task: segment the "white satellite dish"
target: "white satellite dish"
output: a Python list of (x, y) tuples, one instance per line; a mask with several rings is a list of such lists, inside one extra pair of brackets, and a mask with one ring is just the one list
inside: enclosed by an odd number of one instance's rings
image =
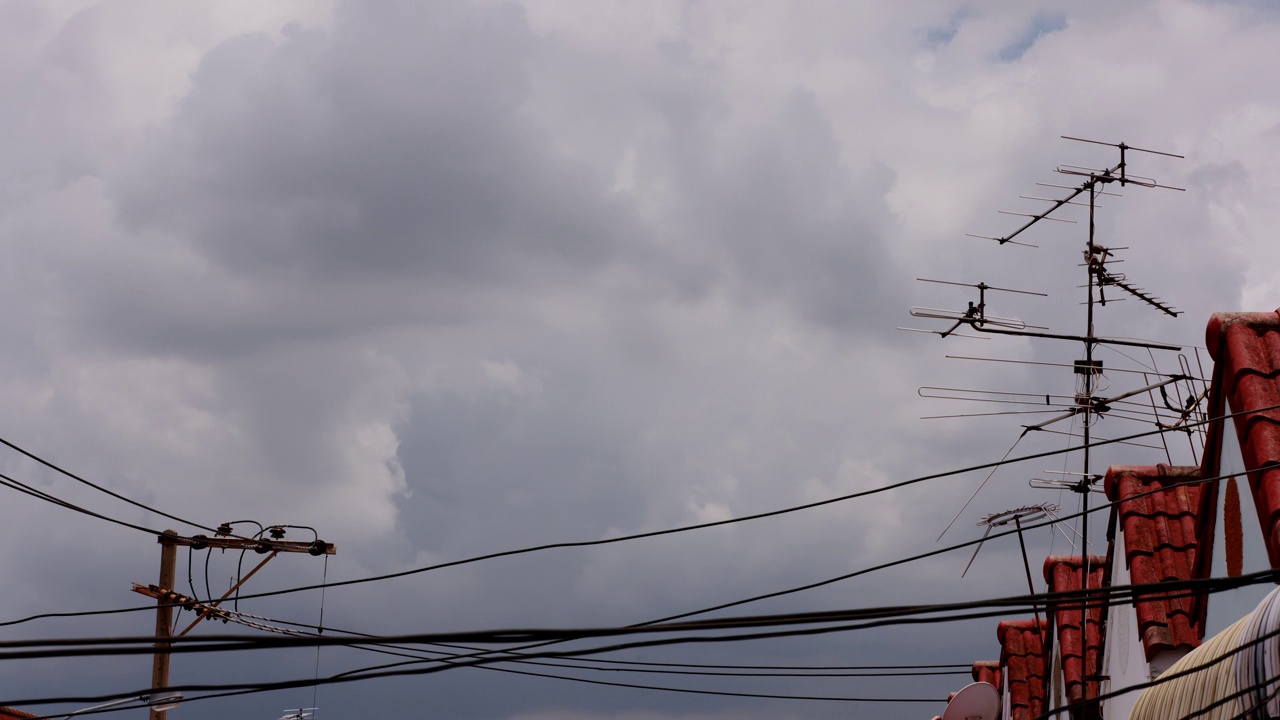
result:
[(942, 720), (998, 720), (1000, 708), (1000, 695), (994, 686), (985, 682), (975, 682), (963, 688), (954, 695), (941, 716)]

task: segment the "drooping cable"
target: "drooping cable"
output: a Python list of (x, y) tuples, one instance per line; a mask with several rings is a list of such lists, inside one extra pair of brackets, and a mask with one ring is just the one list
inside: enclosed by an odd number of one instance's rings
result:
[[(817, 581), (785, 589), (646, 621), (640, 625), (663, 623), (805, 591), (832, 584), (890, 567), (920, 560), (983, 542), (983, 537), (964, 543), (950, 546)], [(1094, 513), (1109, 509), (1123, 502), (1130, 502), (1175, 488), (1209, 483), (1232, 478), (1248, 472), (1243, 471), (1207, 478), (1197, 478), (1168, 484), (1152, 490), (1136, 493), (1121, 501), (1114, 501), (1100, 504), (1090, 509), (1087, 513)], [(1021, 526), (1023, 531), (1046, 527), (1053, 527), (1084, 516), (1086, 511), (1081, 510), (1069, 515), (1061, 515), (1043, 522)], [(1018, 534), (1017, 528), (985, 536), (985, 541)]]
[[(970, 675), (971, 664), (827, 666), (773, 666), (626, 661), (597, 658), (588, 661), (574, 658), (564, 658), (556, 662), (521, 659), (522, 655), (512, 651), (504, 651), (512, 663), (568, 669), (647, 674), (729, 677), (823, 678), (892, 677), (954, 675)], [(367, 645), (351, 645), (361, 649), (429, 662), (448, 662), (461, 657), (456, 650), (484, 652), (484, 648), (446, 643), (434, 643), (429, 646), (445, 650), (429, 651), (405, 645), (371, 642)], [(317, 637), (319, 626), (287, 621), (247, 613), (224, 610), (223, 619), (272, 632)], [(324, 629), (355, 637), (376, 640), (376, 635), (331, 627)], [(278, 625), (287, 625), (309, 631), (283, 628)], [(263, 621), (259, 623), (245, 618)], [(420, 653), (432, 653), (426, 657)]]
[[(322, 583), (317, 631), (317, 635), (323, 635), (324, 631), (324, 611), (325, 587), (323, 587), (327, 582), (327, 575), (328, 555), (325, 555)], [(318, 681), (319, 677), (321, 648), (317, 644), (316, 653), (314, 679)], [(318, 708), (317, 697), (319, 686), (318, 683), (313, 686), (313, 697), (311, 705)], [(318, 532), (316, 537), (318, 540)]]
[(101, 514), (87, 509), (30, 486), (0, 472), (0, 485), (19, 491), (30, 496), (73, 511), (118, 525), (150, 534), (159, 534), (159, 531)]
[[(1001, 615), (1048, 604), (1073, 603), (1095, 608), (1118, 602), (1131, 602), (1154, 594), (1167, 599), (1219, 592), (1277, 580), (1280, 570), (1270, 569), (1233, 578), (1208, 578), (1020, 595), (952, 603), (876, 607), (721, 618), (658, 625), (591, 628), (512, 629), (377, 636), (371, 640), (386, 643), (425, 643), (466, 642), (488, 644), (507, 644), (546, 640), (589, 640), (640, 635), (663, 635), (670, 636), (640, 643), (536, 654), (540, 657), (576, 656), (674, 644), (714, 643), (826, 634), (902, 624), (936, 624)], [(154, 636), (128, 636), (124, 637), (35, 639), (0, 641), (0, 659), (21, 659), (153, 654)], [(368, 644), (370, 639), (345, 637), (267, 638), (239, 635), (172, 638), (169, 654), (181, 654), (287, 648), (319, 644), (338, 646)], [(684, 633), (783, 628), (801, 627), (786, 630), (732, 635), (692, 635)], [(505, 657), (482, 658), (487, 662), (503, 662)]]
[[(218, 697), (273, 691), (305, 686), (315, 682), (310, 679), (264, 683), (232, 683), (217, 685), (174, 685), (172, 689), (187, 692), (213, 692), (227, 691)], [(1089, 702), (1095, 702), (1171, 681), (1177, 677), (1196, 672), (1229, 658), (1230, 654), (1179, 673), (1166, 673), (1159, 678), (1098, 696)], [(412, 676), (430, 674), (459, 666), (452, 665), (443, 667), (418, 668), (365, 675), (327, 678), (320, 681), (323, 685), (384, 677)], [(34, 698), (6, 701), (13, 704), (36, 705), (58, 702), (99, 702), (132, 697), (140, 692), (128, 692), (93, 696)], [(1239, 646), (1238, 651), (1280, 635), (1280, 629)], [(1042, 714), (1034, 720), (1045, 720), (1066, 712), (1068, 707), (1050, 710)], [(910, 699), (882, 700), (868, 700), (861, 701), (890, 702), (938, 702), (938, 700)], [(209, 699), (214, 696), (202, 696)]]
[[(19, 446), (4, 438), (0, 437), (1, 444), (67, 477), (98, 491), (129, 504), (152, 513), (193, 527), (211, 532), (216, 532), (214, 529), (162, 511), (129, 498), (90, 481)], [(158, 533), (148, 530), (154, 534)]]
[[(687, 617), (818, 587), (872, 572), (902, 565), (960, 549), (968, 548), (985, 541), (980, 538), (883, 563), (850, 573), (789, 589), (688, 612), (675, 617)], [(106, 615), (154, 610), (155, 606), (134, 606), (130, 607), (102, 610), (43, 613), (8, 621), (0, 622), (0, 627), (15, 625), (42, 619)], [(1246, 470), (1208, 478), (1200, 478), (1184, 481), (1135, 495), (1131, 499), (1137, 499), (1178, 486), (1211, 482), (1244, 474)], [(1023, 531), (1056, 525), (1080, 516), (1076, 514), (1057, 516), (1042, 522), (1023, 526)], [(993, 533), (986, 537), (985, 542), (1016, 534), (1017, 530), (1011, 530)], [(1113, 502), (1092, 507), (1088, 512), (1099, 512), (1117, 504)], [(207, 561), (206, 557), (206, 583), (207, 579)], [(311, 586), (317, 589), (325, 586)], [(649, 623), (664, 621), (660, 619)]]
[[(775, 517), (860, 498), (923, 482), (1025, 461), (1055, 456), (1081, 449), (1077, 446), (1064, 449), (1055, 449), (962, 468), (919, 476), (875, 488), (817, 501), (716, 521), (590, 540), (558, 542), (501, 551), (395, 572), (336, 582), (327, 586), (335, 588), (352, 586), (416, 575), (436, 570), (500, 558), (558, 549), (600, 546), (681, 533)], [(1099, 447), (1175, 431), (1223, 419), (1280, 409), (1280, 403), (1263, 408), (1222, 415), (1215, 419), (1205, 419), (1176, 429), (1164, 428), (1089, 443), (1088, 447)], [(315, 584), (239, 596), (243, 599), (270, 597), (318, 589)]]

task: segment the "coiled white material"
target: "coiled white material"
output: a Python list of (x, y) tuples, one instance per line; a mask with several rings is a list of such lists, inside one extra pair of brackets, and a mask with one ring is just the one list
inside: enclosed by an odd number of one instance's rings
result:
[[(1236, 692), (1237, 685), (1235, 663), (1229, 659), (1198, 671), (1146, 689), (1139, 697), (1128, 720), (1171, 720), (1195, 713)], [(1171, 675), (1210, 662), (1236, 650), (1248, 624), (1252, 618), (1252, 614), (1241, 619), (1188, 654), (1172, 665), (1164, 674)], [(1226, 702), (1198, 717), (1202, 720), (1230, 720), (1239, 716), (1240, 706), (1238, 702)]]
[[(1194, 715), (1205, 720), (1266, 720), (1280, 716), (1280, 638), (1273, 637), (1260, 641), (1263, 637), (1280, 629), (1280, 587), (1270, 593), (1253, 611), (1185, 656), (1169, 668), (1164, 675), (1171, 675), (1210, 663), (1226, 655), (1231, 657), (1198, 671), (1146, 689), (1138, 699), (1128, 720), (1166, 720)], [(1253, 688), (1232, 701), (1221, 702), (1243, 688)]]
[(1277, 637), (1263, 638), (1268, 634), (1280, 628), (1280, 587), (1271, 592), (1247, 619), (1247, 625), (1239, 640), (1240, 644), (1255, 643), (1249, 647), (1242, 649), (1234, 663), (1236, 686), (1240, 689), (1252, 688), (1240, 698), (1242, 717), (1251, 720), (1266, 720), (1280, 716), (1280, 698), (1276, 695), (1280, 686), (1280, 642)]

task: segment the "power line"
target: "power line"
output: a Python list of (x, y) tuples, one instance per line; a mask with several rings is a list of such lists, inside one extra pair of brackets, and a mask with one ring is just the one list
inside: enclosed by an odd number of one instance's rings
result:
[[(781, 592), (776, 594), (786, 594), (827, 584), (858, 575), (889, 568), (972, 546), (985, 541), (979, 538), (920, 554), (887, 562), (835, 578)], [(130, 607), (102, 610), (43, 613), (15, 620), (0, 622), (0, 627), (15, 625), (42, 619), (120, 614), (155, 610), (155, 606)], [(686, 617), (734, 605), (775, 596), (772, 594), (682, 614), (671, 618)], [(1080, 513), (1057, 517), (1038, 524), (1024, 526), (1023, 530), (1037, 529), (1076, 518)], [(1016, 533), (1016, 529), (988, 535), (984, 540), (989, 541)], [(654, 624), (666, 620), (661, 618), (636, 625)], [(1101, 505), (1088, 512), (1096, 512), (1108, 507), (1108, 505)], [(182, 607), (182, 603), (169, 603), (169, 607)]]
[[(817, 678), (822, 677), (897, 677), (971, 674), (971, 664), (880, 666), (768, 666), (650, 662), (601, 659), (585, 660), (567, 657), (561, 662), (548, 662), (522, 659), (519, 653), (510, 650), (502, 652), (513, 663), (582, 670), (651, 674), (735, 677)], [(371, 643), (352, 647), (428, 662), (445, 662), (464, 657), (452, 652), (421, 650), (414, 648), (383, 643)], [(319, 637), (319, 633), (275, 627), (224, 615), (225, 620), (272, 632)], [(280, 620), (251, 614), (224, 610), (227, 615), (248, 617), (268, 622), (317, 630), (319, 626)], [(361, 638), (378, 639), (375, 635), (329, 626), (325, 630)], [(482, 648), (433, 642), (434, 647), (484, 652)], [(425, 657), (417, 653), (429, 653), (438, 657)]]
[[(245, 694), (312, 686), (316, 679), (304, 679), (265, 683), (232, 683), (216, 685), (202, 685), (190, 684), (170, 688), (186, 692), (216, 692), (226, 690), (238, 690), (234, 694)], [(500, 662), (502, 659), (484, 658), (477, 663), (437, 665), (432, 667), (378, 672), (359, 675), (334, 676), (320, 680), (319, 684), (333, 684), (380, 678), (432, 674), (443, 670)], [(131, 697), (139, 693), (133, 692), (96, 696), (21, 699), (4, 702), (16, 705), (35, 705), (59, 702), (98, 702)], [(1089, 702), (1095, 702), (1139, 689), (1154, 686), (1216, 664), (1232, 654), (1228, 653), (1221, 657), (1199, 666), (1100, 696)], [(1257, 582), (1268, 582), (1274, 579), (1276, 570), (1231, 579), (1217, 578), (1209, 579), (1220, 585), (1207, 591), (1214, 592)], [(1180, 581), (1137, 586), (1119, 586), (1116, 590), (1136, 591), (1140, 589), (1148, 594), (1162, 594), (1162, 588), (1173, 586), (1177, 588), (1203, 586), (1206, 581)], [(1118, 594), (1091, 589), (1087, 591), (1074, 591), (1021, 597), (1023, 601), (1056, 597), (1065, 602), (1086, 595), (1091, 597)], [(1266, 634), (1240, 646), (1232, 652), (1238, 652), (1280, 634), (1278, 630)], [(878, 702), (939, 702), (923, 699), (845, 699), (849, 701)], [(716, 638), (695, 638), (694, 642), (708, 642), (747, 639), (747, 636), (728, 636)], [(636, 646), (691, 641), (677, 638), (632, 644)], [(578, 655), (612, 651), (618, 647), (608, 648), (590, 648), (572, 653)], [(1041, 715), (1035, 720), (1045, 720), (1067, 709), (1061, 708)], [(849, 628), (821, 628), (816, 632), (833, 632)], [(811, 630), (798, 632), (792, 631), (782, 635), (813, 634)], [(1014, 601), (1020, 598), (1006, 598), (994, 602)], [(875, 621), (864, 626), (883, 624)], [(352, 644), (331, 642), (325, 644)]]
[(90, 481), (23, 448), (1, 437), (0, 444), (5, 446), (65, 476), (117, 499), (139, 508), (161, 516), (193, 527), (211, 532), (217, 532), (214, 529), (159, 510), (129, 498)]
[[(769, 699), (822, 701), (876, 703), (896, 702), (907, 703), (920, 703), (924, 702), (939, 703), (944, 702), (937, 698), (902, 698), (868, 697), (792, 695), (719, 691), (626, 683), (563, 676), (504, 668), (482, 666), (478, 669), (492, 670), (528, 676), (559, 679), (598, 685), (626, 688), (706, 695)], [(352, 676), (358, 679), (362, 676)]]
[(156, 530), (124, 521), (94, 512), (57, 497), (49, 493), (34, 488), (0, 472), (0, 485), (13, 489), (40, 500), (83, 514), (125, 527), (141, 531), (150, 534), (160, 534)]
[[(824, 580), (766, 594), (635, 624), (628, 627), (643, 627), (685, 618), (705, 613), (815, 588), (879, 570), (890, 568), (1021, 532), (1050, 526), (1095, 512), (1108, 509), (1125, 501), (1114, 501), (1069, 515), (1056, 517), (1040, 523), (1000, 532), (955, 545), (884, 563)], [(461, 659), (491, 656), (497, 653), (508, 654), (557, 644), (563, 640), (549, 640), (520, 646), (511, 650), (482, 650), (455, 657)], [(1126, 500), (1134, 500), (1161, 492), (1174, 487), (1211, 482), (1246, 473), (1242, 472), (1228, 474), (1212, 478), (1201, 478), (1175, 483), (1131, 496)]]
[[(653, 624), (691, 616), (814, 588), (858, 576), (924, 559), (956, 550), (970, 547), (985, 541), (981, 538), (890, 561), (832, 578), (784, 590), (757, 596), (645, 622), (637, 625)], [(154, 606), (129, 607), (99, 610), (42, 613), (14, 620), (0, 622), (0, 627), (12, 626), (43, 619), (82, 617), (132, 613), (155, 610)], [(1246, 474), (1246, 471), (1207, 478), (1185, 481), (1135, 495), (1134, 499), (1163, 491), (1169, 487), (1215, 481)], [(1082, 513), (1078, 512), (1022, 527), (1024, 531), (1047, 527), (1079, 517)], [(327, 586), (321, 585), (308, 588), (294, 588), (279, 592), (242, 596), (248, 598), (299, 591), (303, 589), (319, 589)], [(984, 539), (988, 541), (1015, 534), (1016, 529), (991, 534)], [(1113, 506), (1116, 501), (1092, 507), (1088, 512), (1098, 512)], [(180, 607), (181, 603), (172, 603), (171, 607)]]
[(1049, 457), (1084, 449), (1114, 444), (1170, 432), (1184, 432), (1191, 428), (1234, 417), (1280, 409), (1280, 403), (1260, 409), (1222, 415), (1215, 418), (1188, 423), (1177, 428), (1162, 427), (1154, 430), (1106, 440), (1098, 440), (1084, 446), (1050, 450), (968, 467), (920, 476), (879, 487), (813, 502), (716, 521), (592, 540), (559, 542), (495, 552), (402, 571), (319, 585), (309, 585), (244, 595), (240, 599), (263, 598), (318, 589), (322, 587), (335, 588), (370, 583), (414, 575), (436, 570), (500, 558), (555, 549), (600, 546), (740, 523), (788, 514), (864, 497), (927, 481), (1024, 461)]
[[(979, 601), (927, 608), (916, 608), (922, 612), (937, 612), (975, 607), (1000, 606), (997, 610), (933, 618), (883, 619), (861, 624), (805, 630), (709, 638), (645, 641), (576, 651), (548, 652), (533, 654), (523, 653), (517, 657), (567, 657), (684, 642), (715, 642), (789, 637), (864, 629), (888, 625), (945, 622), (1003, 616), (1009, 614), (1009, 604), (1021, 599), (1028, 609), (1035, 607), (1047, 598), (1057, 598), (1057, 602), (1074, 605), (1081, 604), (1087, 607), (1105, 606), (1113, 602), (1123, 602), (1155, 592), (1151, 589), (1133, 591), (1139, 586), (1117, 586), (1114, 591), (1099, 592), (1096, 588), (1087, 592), (1088, 598), (1082, 603), (1076, 599), (1086, 594), (1082, 591), (1055, 593), (991, 601)], [(1216, 592), (1232, 588), (1218, 584), (1222, 579), (1209, 579), (1200, 581), (1168, 582), (1158, 585), (1163, 588), (1170, 588), (1169, 594), (1161, 597), (1174, 598), (1196, 595), (1206, 590), (1202, 586), (1206, 584), (1216, 585), (1207, 592)], [(509, 659), (509, 651), (491, 651), (487, 654), (456, 656), (437, 660), (461, 667), (502, 662)], [(1245, 581), (1246, 585), (1265, 581), (1276, 576), (1274, 571), (1264, 571)], [(534, 646), (522, 646), (519, 650), (550, 645), (553, 641)], [(397, 663), (383, 667), (393, 667), (419, 663)], [(1189, 586), (1180, 590), (1171, 588), (1174, 584)], [(458, 661), (469, 659), (473, 662), (464, 664)], [(868, 616), (885, 618), (884, 614)]]
[[(1010, 596), (954, 603), (891, 606), (734, 617), (658, 625), (591, 628), (511, 629), (377, 636), (368, 639), (323, 637), (297, 638), (260, 638), (242, 635), (224, 635), (172, 638), (170, 653), (197, 653), (321, 646), (349, 646), (369, 644), (370, 639), (382, 643), (408, 643), (473, 642), (503, 644), (540, 640), (587, 640), (624, 636), (822, 625), (774, 633), (710, 636), (680, 636), (633, 644), (638, 647), (672, 644), (729, 642), (848, 631), (898, 624), (940, 623), (991, 616), (1048, 604), (1067, 604), (1098, 607), (1117, 602), (1132, 602), (1151, 595), (1172, 598), (1219, 592), (1275, 580), (1280, 574), (1279, 568), (1234, 577), (1195, 579)], [(148, 654), (153, 652), (154, 636), (126, 636), (122, 637), (33, 639), (0, 641), (0, 659)], [(524, 657), (560, 657), (602, 653), (631, 647), (617, 647), (532, 654)], [(942, 615), (965, 610), (979, 610), (989, 608), (994, 612)], [(870, 621), (866, 624), (830, 626), (831, 622)], [(510, 657), (480, 658), (486, 662), (504, 662)], [(56, 648), (31, 650), (23, 648)]]
[(1107, 502), (1084, 511), (1062, 516), (1034, 525), (1030, 524), (998, 533), (993, 533), (969, 542), (927, 552), (818, 581), (782, 590), (754, 596), (648, 621), (640, 625), (662, 623), (778, 597), (824, 586), (879, 570), (923, 559), (994, 539), (1048, 526), (1111, 508), (1122, 503), (1161, 493), (1173, 488), (1215, 482), (1248, 474), (1249, 470), (1206, 478), (1198, 478), (1167, 484), (1155, 489), (1134, 494), (1121, 500)]
[[(800, 678), (905, 677), (969, 674), (970, 665), (951, 665), (946, 667), (966, 669), (932, 670), (905, 672), (755, 672), (739, 670), (727, 672), (625, 667), (602, 667), (597, 663), (620, 662), (603, 660), (577, 661), (567, 658), (561, 662), (511, 659), (511, 663), (586, 671), (623, 673), (627, 672), (691, 676)], [(473, 669), (605, 686), (666, 692), (771, 699), (825, 701), (868, 701), (868, 698), (852, 698), (841, 696), (793, 695), (706, 690), (597, 680), (569, 675), (527, 671), (493, 665), (475, 665)], [(364, 668), (335, 676), (342, 677), (388, 668), (433, 661), (450, 662), (449, 658), (422, 657), (421, 651), (394, 645), (376, 644), (351, 646), (371, 652), (414, 659), (410, 661)], [(266, 631), (319, 637), (318, 633), (289, 630), (232, 617), (227, 619)], [(261, 620), (318, 629), (319, 626), (276, 620), (234, 611), (224, 611), (229, 615), (254, 617)], [(331, 631), (360, 636), (366, 634), (329, 627)], [(645, 665), (680, 665), (675, 663), (631, 663)], [(899, 699), (903, 702), (916, 702), (916, 699)], [(886, 697), (876, 701), (890, 701)], [(315, 683), (313, 691), (320, 686)]]

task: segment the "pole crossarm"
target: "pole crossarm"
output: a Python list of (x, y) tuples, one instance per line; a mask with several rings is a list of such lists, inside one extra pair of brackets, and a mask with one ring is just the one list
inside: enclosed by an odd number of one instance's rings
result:
[(213, 619), (229, 617), (229, 613), (219, 608), (214, 604), (205, 603), (170, 589), (165, 589), (153, 584), (149, 585), (144, 585), (133, 583), (132, 591), (155, 599), (165, 604), (183, 607), (185, 610), (200, 611)]
[(157, 542), (162, 544), (191, 547), (197, 550), (212, 548), (238, 550), (252, 550), (260, 554), (272, 552), (305, 552), (314, 556), (336, 554), (336, 545), (318, 539), (312, 542), (289, 541), (270, 539), (251, 539), (198, 535), (188, 537), (165, 535), (157, 535)]
[[(284, 541), (284, 527), (277, 526), (263, 530), (272, 534), (271, 538), (241, 538), (228, 536), (230, 524), (225, 523), (212, 538), (202, 534), (189, 537), (180, 536), (172, 529), (156, 536), (161, 548), (161, 567), (158, 584), (146, 586), (134, 583), (133, 591), (157, 599), (156, 638), (152, 677), (152, 696), (168, 687), (169, 681), (170, 641), (172, 637), (173, 607), (181, 607), (198, 612), (196, 619), (176, 636), (183, 637), (204, 620), (218, 618), (227, 621), (229, 614), (217, 606), (237, 592), (242, 585), (280, 553), (305, 553), (315, 556), (336, 555), (336, 546), (317, 537), (311, 542)], [(181, 545), (196, 550), (213, 549), (252, 551), (266, 556), (219, 599), (211, 602), (202, 602), (174, 591), (177, 549)], [(170, 705), (165, 703), (149, 706), (149, 720), (166, 720), (166, 712)]]
[[(219, 599), (207, 605), (203, 605), (200, 615), (177, 636), (184, 636), (203, 620), (208, 618), (224, 600), (231, 596), (255, 574), (272, 559), (278, 555), (280, 551), (273, 551), (256, 566), (246, 574)], [(148, 586), (146, 591), (139, 589), (143, 587), (135, 583), (133, 588), (135, 592), (151, 595), (152, 587), (156, 593), (166, 593), (176, 597), (185, 598), (185, 600), (169, 600), (186, 606), (186, 600), (194, 601), (171, 590), (158, 586)]]

